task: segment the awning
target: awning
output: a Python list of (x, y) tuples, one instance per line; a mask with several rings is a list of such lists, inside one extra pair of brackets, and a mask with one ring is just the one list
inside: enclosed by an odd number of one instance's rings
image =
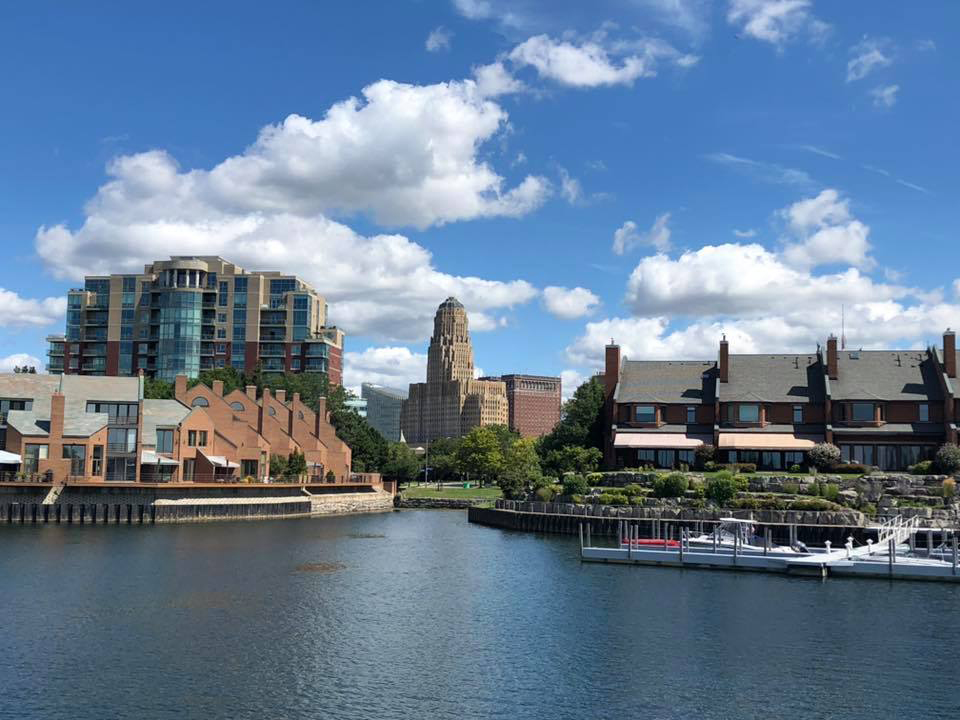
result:
[(239, 464), (234, 462), (229, 461), (223, 456), (213, 456), (204, 454), (204, 457), (213, 465), (217, 467), (228, 468), (239, 468)]
[(160, 455), (152, 451), (142, 451), (141, 456), (141, 464), (153, 465), (178, 466), (181, 464), (177, 460)]
[(0, 451), (0, 465), (17, 465), (21, 464), (21, 456), (17, 454), (1, 450)]
[(705, 436), (688, 435), (681, 433), (633, 433), (617, 432), (614, 441), (615, 448), (640, 448), (663, 449), (678, 449), (695, 448), (711, 442), (712, 438)]
[(787, 433), (728, 433), (720, 432), (718, 448), (723, 449), (776, 450), (799, 451), (810, 450), (816, 443), (824, 441), (822, 436), (804, 435), (798, 435)]

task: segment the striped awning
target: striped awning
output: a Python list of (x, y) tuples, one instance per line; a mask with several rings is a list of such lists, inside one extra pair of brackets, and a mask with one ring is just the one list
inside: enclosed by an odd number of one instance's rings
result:
[(795, 451), (805, 451), (811, 449), (815, 444), (824, 440), (823, 436), (807, 435), (800, 435), (789, 433), (740, 433), (720, 432), (718, 447), (722, 449), (778, 450)]
[(709, 436), (689, 435), (682, 433), (633, 433), (617, 432), (614, 441), (615, 448), (667, 449), (682, 449), (695, 448), (711, 442), (713, 440)]

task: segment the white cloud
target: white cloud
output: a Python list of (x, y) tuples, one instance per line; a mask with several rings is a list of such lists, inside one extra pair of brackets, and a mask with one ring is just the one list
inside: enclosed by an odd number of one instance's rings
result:
[(889, 38), (870, 38), (865, 36), (860, 42), (850, 48), (851, 57), (847, 64), (846, 82), (851, 82), (862, 79), (874, 70), (891, 65), (893, 61)]
[(444, 50), (449, 50), (452, 37), (452, 33), (441, 25), (430, 32), (425, 42), (425, 47), (428, 52), (438, 52)]
[(671, 230), (668, 225), (672, 213), (667, 212), (658, 216), (649, 230), (645, 232), (639, 232), (636, 223), (628, 220), (619, 228), (615, 231), (612, 249), (615, 254), (622, 255), (639, 246), (648, 245), (653, 247), (659, 252), (665, 252), (670, 249)]
[(56, 323), (63, 324), (66, 319), (66, 307), (67, 303), (65, 297), (50, 297), (43, 299), (22, 298), (16, 292), (0, 288), (0, 327), (44, 326)]
[(734, 229), (733, 234), (737, 237), (746, 239), (755, 237), (757, 235), (757, 231), (752, 228), (746, 230)]
[(814, 41), (820, 41), (831, 28), (828, 24), (816, 18), (811, 12), (811, 0), (729, 0), (727, 15), (727, 22), (738, 27), (744, 36), (772, 44), (779, 47), (805, 33)]
[(723, 165), (763, 183), (805, 186), (813, 185), (813, 180), (809, 174), (802, 170), (786, 167), (773, 163), (755, 160), (723, 152), (709, 153), (703, 157), (707, 160), (722, 165)]
[(8, 373), (13, 372), (15, 368), (25, 366), (32, 366), (40, 373), (44, 372), (44, 364), (40, 359), (26, 353), (15, 353), (4, 357), (0, 357), (0, 372)]
[(813, 145), (801, 145), (800, 148), (808, 152), (835, 160), (842, 160), (841, 156), (837, 154)]
[(565, 168), (559, 167), (560, 181), (560, 194), (571, 205), (578, 203), (582, 199), (583, 193), (582, 186), (579, 180), (571, 176)]
[(841, 197), (835, 189), (825, 189), (816, 197), (798, 201), (779, 213), (786, 221), (793, 238), (784, 249), (784, 258), (792, 265), (800, 267), (815, 267), (820, 265), (840, 263), (863, 269), (870, 269), (875, 263), (869, 255), (870, 245), (868, 241), (869, 227), (852, 217), (849, 211), (849, 200)]
[(566, 369), (561, 372), (561, 393), (563, 402), (569, 400), (580, 386), (589, 379), (590, 375), (586, 375), (575, 369)]
[(513, 77), (501, 61), (491, 63), (473, 68), (473, 73), (477, 86), (477, 90), (484, 97), (493, 98), (503, 95), (521, 92), (525, 90), (525, 84)]
[(887, 109), (891, 108), (897, 102), (897, 94), (900, 88), (898, 84), (886, 86), (880, 86), (870, 91), (871, 96), (875, 107)]
[(582, 88), (619, 85), (631, 85), (638, 78), (655, 76), (660, 61), (671, 62), (681, 67), (688, 67), (698, 62), (695, 56), (681, 53), (664, 41), (649, 38), (627, 41), (608, 41), (603, 31), (584, 41), (556, 40), (545, 34), (531, 37), (514, 48), (509, 54), (509, 59), (516, 65), (533, 67), (541, 77), (569, 87)]
[(359, 396), (362, 383), (372, 383), (405, 390), (410, 383), (423, 382), (426, 376), (426, 368), (427, 358), (426, 354), (413, 353), (408, 347), (394, 346), (369, 347), (361, 352), (345, 352), (344, 357), (344, 385), (353, 389)]
[(569, 288), (557, 286), (549, 286), (543, 289), (543, 299), (545, 307), (551, 314), (564, 319), (571, 319), (585, 316), (594, 312), (600, 304), (600, 300), (593, 292), (581, 287)]
[(710, 8), (709, 0), (641, 0), (641, 4), (652, 10), (656, 18), (665, 24), (680, 28), (696, 38), (702, 37), (709, 32)]

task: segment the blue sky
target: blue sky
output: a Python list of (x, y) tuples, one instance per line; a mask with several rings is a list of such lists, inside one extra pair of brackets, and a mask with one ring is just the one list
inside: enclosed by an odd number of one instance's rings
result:
[(599, 367), (603, 344), (614, 336), (630, 357), (714, 357), (720, 333), (729, 335), (735, 352), (811, 350), (839, 325), (845, 307), (848, 344), (866, 347), (920, 347), (960, 321), (958, 241), (958, 50), (950, 29), (960, 26), (960, 5), (947, 1), (920, 4), (778, 0), (641, 0), (595, 3), (476, 0), (391, 2), (165, 3), (160, 10), (107, 1), (84, 9), (37, 1), (0, 9), (0, 138), (0, 236), (8, 251), (0, 272), (0, 367), (45, 355), (44, 335), (63, 330), (65, 291), (89, 272), (125, 272), (171, 253), (220, 254), (249, 268), (297, 271), (329, 298), (333, 321), (347, 330), (346, 382), (371, 380), (399, 386), (422, 377), (433, 309), (451, 293), (471, 310), (476, 362), (486, 373), (563, 373), (567, 389)]

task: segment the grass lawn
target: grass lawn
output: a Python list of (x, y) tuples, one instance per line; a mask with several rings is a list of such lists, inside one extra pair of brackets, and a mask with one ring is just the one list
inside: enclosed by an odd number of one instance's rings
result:
[(442, 499), (459, 499), (470, 498), (497, 499), (502, 497), (502, 492), (498, 486), (487, 486), (483, 488), (475, 487), (468, 488), (458, 487), (444, 487), (439, 491), (433, 486), (410, 486), (402, 491), (404, 496), (412, 499), (419, 498)]

